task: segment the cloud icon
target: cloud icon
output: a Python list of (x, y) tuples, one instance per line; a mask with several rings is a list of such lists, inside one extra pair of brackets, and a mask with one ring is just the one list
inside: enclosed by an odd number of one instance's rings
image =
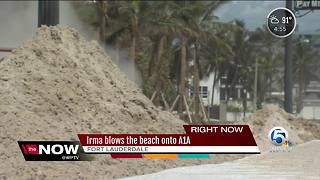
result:
[(279, 22), (279, 21), (275, 15), (272, 15), (271, 14), (270, 19), (271, 24), (278, 24)]

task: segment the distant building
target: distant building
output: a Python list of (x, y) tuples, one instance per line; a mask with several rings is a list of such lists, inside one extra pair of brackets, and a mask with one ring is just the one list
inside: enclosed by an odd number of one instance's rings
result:
[[(217, 105), (220, 104), (220, 80), (219, 80), (216, 82), (214, 87), (213, 88), (214, 82), (215, 72), (211, 72), (209, 75), (209, 76), (203, 78), (200, 82), (200, 95), (201, 95), (204, 106), (208, 106), (212, 104), (210, 103)], [(213, 99), (213, 103), (212, 102)]]
[[(221, 101), (226, 101), (227, 99), (226, 77), (227, 76), (222, 76), (220, 80), (218, 79), (214, 86), (214, 84), (215, 72), (212, 72), (207, 76), (200, 80), (200, 96), (202, 97), (202, 101), (205, 107), (206, 106), (210, 106), (211, 104), (215, 105), (219, 105)], [(236, 86), (230, 90), (229, 101), (237, 100), (241, 100), (241, 91), (243, 87), (242, 85), (238, 83), (238, 84), (234, 85)], [(247, 96), (247, 99), (250, 99), (250, 95), (246, 92)]]

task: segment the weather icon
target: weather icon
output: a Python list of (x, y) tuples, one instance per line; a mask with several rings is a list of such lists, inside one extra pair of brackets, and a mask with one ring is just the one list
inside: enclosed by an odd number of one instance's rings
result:
[(271, 24), (278, 24), (279, 22), (279, 21), (275, 15), (272, 15), (271, 14), (270, 19)]

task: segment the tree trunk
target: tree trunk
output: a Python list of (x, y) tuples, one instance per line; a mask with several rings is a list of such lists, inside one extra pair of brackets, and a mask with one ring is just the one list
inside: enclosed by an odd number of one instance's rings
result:
[(158, 49), (158, 45), (159, 45), (157, 37), (153, 38), (155, 37), (150, 37), (151, 41), (155, 43), (153, 43), (152, 53), (151, 51), (151, 56), (148, 66), (148, 77), (150, 78), (152, 75), (155, 67), (157, 54)]
[[(210, 103), (212, 109), (214, 101), (214, 96), (215, 88), (218, 78), (218, 65), (216, 65), (214, 72), (214, 78), (212, 88), (211, 104)], [(220, 98), (219, 96), (218, 98)]]
[(106, 38), (105, 34), (107, 22), (107, 1), (98, 1), (98, 10), (99, 26), (99, 36), (100, 42), (101, 40), (104, 44), (106, 39)]
[(115, 43), (116, 55), (116, 59), (115, 57), (116, 64), (120, 64), (120, 45), (118, 41), (116, 41)]
[(129, 54), (129, 59), (134, 62), (135, 62), (136, 54), (136, 44), (138, 32), (138, 20), (136, 16), (137, 15), (134, 15), (132, 20), (131, 29), (132, 27), (131, 32), (131, 42)]
[(161, 73), (162, 67), (161, 69), (162, 63), (161, 58), (163, 53), (163, 49), (165, 40), (165, 36), (163, 35), (161, 35), (158, 41), (157, 49), (156, 62), (156, 70), (155, 87), (156, 92), (157, 92), (155, 100), (155, 105), (158, 106), (160, 105), (161, 93)]
[(131, 39), (131, 43), (129, 53), (129, 60), (134, 62), (135, 60), (136, 52), (135, 54), (136, 48), (136, 37), (133, 35)]
[(179, 101), (179, 106), (178, 110), (181, 115), (183, 113), (184, 99), (183, 97), (185, 96), (185, 82), (187, 66), (186, 47), (186, 38), (182, 36), (181, 41), (181, 52), (180, 69), (180, 75), (179, 92), (180, 96)]
[(247, 93), (247, 92), (244, 91), (244, 86), (241, 90), (242, 101), (243, 111), (243, 116), (245, 117), (246, 116), (247, 106), (247, 95), (246, 97)]
[[(236, 84), (237, 79), (238, 81), (238, 67), (235, 67), (234, 72), (232, 72), (233, 74), (231, 82), (229, 84), (229, 80), (227, 81), (226, 86), (226, 90), (227, 96), (226, 103), (228, 104), (232, 91), (232, 89), (233, 91)], [(228, 74), (229, 77), (230, 73), (230, 71)], [(228, 79), (230, 78), (228, 77), (227, 77)]]
[(193, 83), (194, 89), (194, 118), (194, 122), (199, 123), (201, 123), (199, 112), (200, 110), (200, 98), (199, 100), (200, 93), (199, 89), (200, 87), (199, 70), (199, 61), (197, 53), (197, 45), (195, 45), (194, 58), (194, 73), (193, 71), (194, 77)]
[(304, 69), (303, 64), (301, 67), (300, 65), (299, 72), (299, 79), (298, 96), (297, 109), (297, 113), (300, 113), (302, 111), (303, 107), (304, 92), (305, 88), (305, 80)]
[(271, 97), (272, 91), (272, 84), (273, 80), (272, 75), (270, 75), (269, 80), (269, 97)]

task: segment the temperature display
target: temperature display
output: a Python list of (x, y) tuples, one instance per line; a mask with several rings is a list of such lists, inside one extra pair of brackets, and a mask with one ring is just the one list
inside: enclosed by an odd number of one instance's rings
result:
[(293, 33), (296, 26), (296, 19), (293, 13), (293, 12), (286, 8), (276, 8), (270, 12), (267, 18), (267, 23), (269, 31), (274, 35), (278, 37), (286, 37)]

